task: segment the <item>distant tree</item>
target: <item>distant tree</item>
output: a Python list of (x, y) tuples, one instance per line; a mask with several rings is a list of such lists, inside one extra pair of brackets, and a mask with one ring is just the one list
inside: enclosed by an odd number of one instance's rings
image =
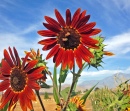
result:
[(87, 92), (88, 90), (89, 89), (85, 89), (84, 92)]
[(96, 91), (100, 89), (99, 87), (96, 87), (94, 91)]

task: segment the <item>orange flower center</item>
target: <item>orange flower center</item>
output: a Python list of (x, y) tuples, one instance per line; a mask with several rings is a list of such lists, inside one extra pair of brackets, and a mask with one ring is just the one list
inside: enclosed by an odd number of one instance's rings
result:
[(80, 36), (78, 32), (74, 29), (69, 27), (65, 28), (63, 28), (63, 30), (58, 33), (60, 34), (56, 37), (58, 37), (58, 44), (62, 45), (60, 46), (66, 49), (70, 49), (74, 50), (74, 48), (77, 48), (79, 46), (80, 42)]
[(24, 71), (17, 67), (14, 67), (11, 72), (11, 79), (10, 80), (11, 86), (14, 92), (19, 92), (23, 91), (27, 83), (27, 75)]

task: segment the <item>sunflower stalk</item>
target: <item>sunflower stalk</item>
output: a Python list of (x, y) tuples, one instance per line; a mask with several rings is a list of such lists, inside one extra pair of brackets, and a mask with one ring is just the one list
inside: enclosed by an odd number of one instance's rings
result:
[[(79, 73), (75, 73), (75, 63), (73, 67), (73, 72), (70, 72), (74, 75), (73, 76), (72, 82), (69, 93), (68, 94), (67, 100), (62, 110), (62, 111), (66, 111), (66, 109), (68, 105), (70, 98), (72, 92), (74, 88), (76, 83), (77, 83), (80, 73), (79, 74), (80, 71), (77, 72)], [(81, 70), (80, 68), (79, 70)]]
[(40, 90), (35, 90), (36, 93), (40, 103), (43, 110), (44, 111), (46, 111), (43, 103), (40, 96), (39, 91)]

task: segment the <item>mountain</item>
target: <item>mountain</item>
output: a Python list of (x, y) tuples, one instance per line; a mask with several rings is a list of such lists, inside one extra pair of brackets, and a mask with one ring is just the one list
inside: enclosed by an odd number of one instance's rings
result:
[[(122, 83), (120, 82), (123, 82), (129, 79), (130, 79), (130, 74), (118, 73), (119, 74), (115, 74), (111, 76), (105, 78), (101, 80), (96, 80), (84, 81), (80, 84), (77, 86), (84, 88), (84, 89), (88, 89), (92, 87), (97, 83), (99, 84), (96, 86), (100, 88), (106, 86), (109, 88), (114, 88), (120, 84)], [(130, 84), (130, 81), (129, 82)]]

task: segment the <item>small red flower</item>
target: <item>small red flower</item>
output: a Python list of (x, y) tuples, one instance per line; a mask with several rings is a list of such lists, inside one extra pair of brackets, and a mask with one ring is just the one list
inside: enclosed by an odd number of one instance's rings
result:
[(59, 66), (61, 63), (64, 70), (67, 65), (68, 65), (70, 69), (72, 69), (74, 64), (75, 59), (79, 68), (82, 68), (82, 60), (86, 61), (86, 62), (90, 63), (90, 58), (92, 58), (95, 56), (87, 49), (90, 48), (99, 48), (95, 45), (99, 42), (98, 41), (90, 37), (97, 34), (101, 32), (101, 30), (96, 28), (92, 28), (97, 24), (95, 22), (87, 23), (90, 17), (90, 15), (86, 15), (86, 11), (85, 9), (82, 13), (80, 7), (79, 10), (78, 8), (72, 17), (69, 9), (66, 10), (66, 20), (63, 19), (63, 18), (57, 9), (55, 9), (55, 13), (57, 20), (57, 21), (50, 17), (46, 16), (45, 15), (45, 20), (49, 23), (43, 23), (43, 25), (49, 30), (42, 30), (38, 31), (38, 35), (39, 34), (42, 36), (49, 37), (46, 39), (42, 40), (38, 42), (39, 44), (44, 45), (43, 50), (47, 50), (51, 49), (46, 58), (47, 59), (52, 58), (50, 57), (54, 56), (53, 60), (56, 64), (56, 66)]
[[(33, 89), (38, 90), (40, 89), (40, 86), (35, 81), (43, 76), (41, 73), (44, 69), (44, 67), (42, 67), (34, 68), (38, 61), (36, 60), (32, 60), (29, 62), (27, 62), (27, 60), (29, 56), (30, 52), (29, 54), (28, 52), (23, 61), (21, 61), (18, 54), (16, 49), (14, 48), (13, 47), (13, 52), (9, 46), (9, 54), (5, 48), (4, 53), (4, 58), (2, 61), (2, 65), (1, 69), (0, 80), (2, 80), (0, 83), (0, 91), (5, 91), (1, 99), (0, 109), (2, 109), (9, 101), (9, 106), (8, 111), (12, 110), (12, 109), (19, 99), (20, 105), (23, 111), (27, 111), (27, 107), (28, 108), (31, 110), (33, 109), (32, 104), (32, 100), (36, 100), (35, 93), (34, 95)], [(13, 53), (14, 50), (14, 55)]]

